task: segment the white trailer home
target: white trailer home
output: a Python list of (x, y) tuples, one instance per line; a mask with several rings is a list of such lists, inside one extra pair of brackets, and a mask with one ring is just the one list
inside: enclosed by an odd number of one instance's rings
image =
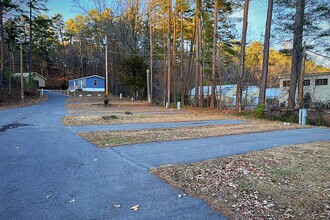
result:
[[(306, 74), (304, 78), (303, 87), (303, 91), (304, 97), (308, 92), (312, 98), (312, 102), (320, 102), (329, 103), (330, 101), (330, 73), (328, 72), (326, 73), (318, 73)], [(290, 81), (290, 76), (280, 77), (280, 91), (279, 100), (281, 105), (287, 106), (288, 104), (289, 89)], [(298, 87), (297, 85), (296, 98), (296, 103), (298, 103)]]

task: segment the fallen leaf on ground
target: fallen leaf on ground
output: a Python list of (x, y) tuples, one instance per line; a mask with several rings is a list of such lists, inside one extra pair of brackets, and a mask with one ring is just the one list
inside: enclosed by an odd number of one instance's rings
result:
[(131, 210), (136, 211), (138, 211), (140, 207), (139, 205), (135, 205), (131, 207)]

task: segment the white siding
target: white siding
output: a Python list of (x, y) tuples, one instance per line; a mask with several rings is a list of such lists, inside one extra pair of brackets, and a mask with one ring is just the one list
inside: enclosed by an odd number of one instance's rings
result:
[[(305, 75), (304, 81), (305, 80), (310, 80), (310, 85), (308, 86), (304, 86), (303, 91), (304, 89), (304, 94), (305, 96), (307, 92), (311, 95), (313, 103), (314, 102), (329, 102), (330, 100), (330, 73), (326, 73), (324, 74), (311, 74)], [(283, 85), (283, 81), (287, 81), (290, 80), (290, 77), (284, 77), (280, 79), (280, 90), (281, 88), (279, 100), (280, 98), (280, 103), (284, 103), (286, 107), (288, 103), (288, 97), (289, 87), (284, 87)], [(320, 80), (321, 79), (326, 79), (327, 81), (327, 85), (317, 85), (315, 84), (316, 80)], [(297, 87), (296, 96), (296, 104), (298, 101), (298, 89)]]

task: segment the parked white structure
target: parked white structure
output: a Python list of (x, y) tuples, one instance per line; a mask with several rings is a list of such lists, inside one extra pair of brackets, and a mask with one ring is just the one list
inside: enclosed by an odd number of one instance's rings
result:
[[(304, 96), (308, 93), (309, 93), (312, 99), (312, 102), (320, 102), (329, 103), (330, 101), (330, 74), (329, 72), (327, 73), (319, 73), (307, 74), (305, 75), (303, 84), (304, 84), (303, 88), (303, 92)], [(280, 93), (279, 100), (281, 105), (287, 106), (288, 102), (289, 90), (290, 80), (290, 76), (280, 77)], [(296, 103), (298, 103), (298, 88), (297, 86), (296, 97)]]
[[(216, 100), (220, 101), (220, 99), (223, 106), (227, 107), (231, 107), (235, 106), (236, 102), (236, 92), (237, 86), (233, 84), (231, 85), (222, 85), (221, 88), (221, 94), (220, 91), (220, 87), (218, 84), (216, 87)], [(243, 103), (246, 106), (257, 106), (258, 104), (259, 98), (259, 94), (260, 90), (258, 86), (248, 86), (247, 88), (243, 89), (242, 93), (242, 97)], [(267, 88), (266, 91), (266, 100), (268, 104), (271, 104), (278, 103), (278, 98), (280, 93), (280, 89), (278, 88)], [(211, 96), (212, 86), (203, 86), (204, 99)], [(195, 88), (193, 88), (190, 92), (190, 96), (191, 100), (194, 100), (195, 96)], [(221, 95), (221, 100), (220, 97), (220, 93)]]
[[(36, 86), (39, 88), (44, 88), (46, 85), (47, 78), (45, 78), (45, 77), (41, 75), (36, 72), (31, 72), (31, 79), (36, 82)], [(30, 78), (29, 77), (29, 72), (25, 72), (24, 71), (23, 76), (26, 82), (28, 82)], [(21, 75), (21, 73), (14, 73), (13, 75), (16, 77), (20, 77)]]

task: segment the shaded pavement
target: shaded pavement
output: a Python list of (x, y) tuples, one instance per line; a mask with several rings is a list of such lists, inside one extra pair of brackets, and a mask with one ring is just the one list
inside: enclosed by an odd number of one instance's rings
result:
[[(282, 145), (324, 140), (330, 140), (330, 130), (319, 128), (293, 130), (209, 138), (130, 145), (115, 148), (99, 149), (75, 134), (73, 128), (64, 127), (61, 123), (61, 118), (67, 113), (64, 107), (65, 97), (49, 93), (49, 101), (37, 105), (21, 108), (0, 111), (0, 219), (7, 219), (177, 219), (225, 219), (222, 215), (214, 212), (201, 200), (188, 197), (178, 198), (183, 192), (168, 185), (155, 176), (148, 173), (149, 168), (162, 164), (190, 162)], [(141, 209), (135, 212), (130, 210), (131, 206), (139, 204)]]

